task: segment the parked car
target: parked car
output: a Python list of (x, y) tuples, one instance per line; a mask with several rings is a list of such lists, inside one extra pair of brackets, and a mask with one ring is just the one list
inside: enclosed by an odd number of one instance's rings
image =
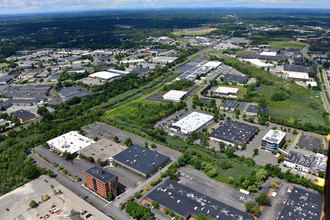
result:
[(84, 215), (87, 213), (87, 210), (84, 210), (84, 212), (83, 210), (81, 214)]

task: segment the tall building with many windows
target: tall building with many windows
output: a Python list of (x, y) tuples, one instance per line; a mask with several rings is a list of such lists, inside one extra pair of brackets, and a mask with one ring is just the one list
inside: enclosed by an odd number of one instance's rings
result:
[(264, 149), (271, 151), (275, 151), (277, 152), (278, 150), (285, 142), (286, 133), (279, 130), (269, 130), (267, 134), (263, 137), (261, 144), (261, 148)]
[(98, 166), (94, 166), (84, 172), (86, 187), (96, 192), (106, 199), (110, 198), (109, 197), (109, 192), (113, 192), (111, 193), (116, 196), (117, 194), (117, 189), (119, 185), (118, 180), (118, 176), (116, 176), (112, 174), (103, 168), (102, 168)]

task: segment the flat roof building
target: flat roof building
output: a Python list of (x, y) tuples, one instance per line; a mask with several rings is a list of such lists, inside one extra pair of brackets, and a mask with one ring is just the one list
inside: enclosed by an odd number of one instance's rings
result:
[(253, 65), (260, 68), (274, 67), (276, 65), (274, 65), (270, 63), (266, 63), (258, 59), (245, 59), (245, 61), (247, 61), (251, 63)]
[(21, 109), (17, 111), (11, 113), (11, 115), (14, 115), (21, 121), (19, 122), (24, 123), (25, 122), (33, 119), (36, 118), (36, 117), (37, 116), (32, 113), (28, 111)]
[(109, 192), (116, 196), (117, 194), (117, 188), (119, 187), (118, 176), (116, 176), (109, 172), (105, 169), (101, 167), (97, 166), (95, 166), (85, 171), (84, 172), (85, 182), (87, 187), (101, 195), (103, 198), (108, 199), (109, 197)]
[(285, 158), (283, 164), (288, 167), (302, 171), (307, 173), (309, 170), (309, 168), (313, 159), (313, 156), (308, 155), (300, 153), (296, 151), (290, 151), (288, 155), (287, 154)]
[(152, 60), (152, 62), (157, 63), (162, 63), (166, 64), (167, 63), (171, 63), (177, 59), (177, 57), (169, 57), (165, 56), (161, 56), (159, 57), (154, 57)]
[(283, 69), (283, 73), (287, 74), (292, 73), (307, 73), (315, 71), (313, 67), (309, 67), (300, 65), (284, 65)]
[(131, 73), (130, 72), (114, 69), (108, 69), (107, 72), (115, 74), (123, 75), (127, 75)]
[(170, 91), (163, 95), (163, 99), (168, 101), (179, 102), (185, 98), (187, 94), (187, 92), (185, 91), (174, 90), (170, 90)]
[[(203, 113), (196, 112), (192, 112), (192, 113), (178, 121), (172, 124), (172, 127), (178, 127), (181, 132), (185, 134), (188, 134), (201, 128), (212, 121), (214, 117)], [(175, 130), (173, 131), (177, 131), (179, 130)]]
[(229, 87), (225, 87), (221, 86), (219, 87), (215, 90), (215, 92), (216, 94), (221, 95), (228, 95), (226, 96), (231, 95), (236, 96), (239, 90), (238, 88)]
[(299, 80), (309, 80), (309, 76), (308, 73), (301, 73), (289, 72), (288, 75), (288, 79)]
[(246, 115), (251, 117), (255, 117), (257, 116), (259, 111), (258, 106), (258, 104), (249, 104), (246, 110), (246, 114), (245, 112)]
[(278, 219), (279, 220), (299, 220), (306, 219), (315, 220), (319, 220), (321, 216), (322, 210), (323, 198), (324, 197), (319, 194), (296, 187), (293, 187), (293, 188), (289, 197)]
[(85, 90), (81, 88), (77, 87), (63, 87), (58, 93), (62, 100), (65, 101), (66, 101), (74, 97), (83, 97), (88, 95), (92, 95), (93, 93), (93, 92)]
[(271, 151), (275, 151), (277, 152), (279, 148), (283, 145), (285, 141), (286, 133), (279, 130), (269, 130), (267, 134), (263, 137), (261, 144), (261, 148), (264, 149)]
[(138, 145), (132, 145), (132, 146), (124, 150), (113, 157), (113, 160), (120, 165), (129, 169), (145, 177), (146, 177), (150, 175), (156, 171), (161, 167), (170, 161), (170, 158), (164, 155), (157, 152)]
[(76, 153), (80, 154), (80, 150), (96, 142), (89, 138), (79, 134), (78, 131), (71, 131), (67, 133), (50, 140), (46, 142), (49, 146), (49, 147), (55, 150), (63, 153), (65, 151), (70, 153), (71, 154)]
[(239, 104), (237, 101), (231, 100), (225, 100), (223, 104), (220, 107), (221, 110), (234, 111), (235, 111), (235, 110)]
[(167, 208), (173, 211), (178, 215), (185, 219), (196, 218), (199, 214), (203, 214), (214, 219), (231, 220), (239, 219), (244, 220), (249, 219), (253, 220), (253, 216), (207, 196), (174, 181), (167, 179), (162, 184), (155, 188), (146, 196), (149, 200), (153, 201), (157, 201), (161, 207)]
[(214, 141), (221, 142), (223, 142), (228, 145), (232, 145), (233, 146), (236, 142), (240, 148), (242, 144), (246, 144), (258, 133), (259, 129), (258, 127), (249, 125), (244, 123), (234, 121), (230, 120), (227, 120), (210, 134), (210, 139)]
[(203, 66), (213, 68), (211, 69), (216, 69), (223, 64), (221, 63), (223, 62), (217, 61), (208, 61), (208, 62), (203, 65)]
[(112, 160), (113, 156), (114, 156), (119, 153), (126, 149), (128, 147), (119, 144), (108, 139), (104, 138), (102, 138), (94, 143), (80, 150), (80, 154), (84, 155), (86, 157), (92, 157), (96, 162), (100, 157), (101, 162), (110, 161)]
[(223, 79), (225, 81), (229, 82), (244, 83), (244, 84), (248, 82), (247, 81), (249, 80), (249, 77), (244, 75), (228, 74), (226, 74)]
[(90, 75), (89, 76), (89, 77), (94, 78), (96, 78), (102, 80), (108, 80), (120, 77), (121, 75), (118, 73), (114, 73), (105, 71), (102, 71), (94, 73)]

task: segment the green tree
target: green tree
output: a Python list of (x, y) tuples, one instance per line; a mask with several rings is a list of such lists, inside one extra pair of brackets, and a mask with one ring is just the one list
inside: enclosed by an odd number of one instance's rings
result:
[(260, 208), (258, 204), (256, 202), (252, 201), (249, 201), (245, 203), (246, 211), (247, 212), (254, 214), (259, 214), (260, 212)]
[(230, 158), (233, 157), (236, 150), (236, 148), (235, 147), (227, 146), (226, 150), (225, 151), (226, 156)]
[(133, 146), (131, 145), (133, 144), (131, 138), (127, 138), (124, 143), (127, 147)]
[(253, 156), (258, 155), (258, 148), (256, 148), (252, 151), (254, 152), (253, 155)]
[(255, 201), (260, 205), (270, 205), (271, 203), (271, 201), (267, 194), (265, 192), (261, 192), (259, 196), (255, 198)]
[(29, 204), (30, 207), (33, 208), (37, 206), (37, 202), (36, 204), (35, 200), (31, 200)]
[(25, 163), (24, 168), (22, 170), (22, 174), (25, 178), (29, 179), (33, 179), (37, 178), (40, 174), (40, 172), (38, 168), (28, 159), (27, 159)]
[(116, 143), (120, 142), (119, 141), (119, 140), (118, 136), (114, 136), (114, 138), (113, 138)]
[(152, 206), (156, 208), (157, 210), (159, 207), (159, 203), (157, 201), (153, 201), (152, 204)]
[(225, 151), (226, 145), (224, 142), (219, 142), (220, 151), (223, 152)]
[(54, 172), (52, 170), (48, 170), (47, 174), (49, 177), (53, 177), (54, 176)]

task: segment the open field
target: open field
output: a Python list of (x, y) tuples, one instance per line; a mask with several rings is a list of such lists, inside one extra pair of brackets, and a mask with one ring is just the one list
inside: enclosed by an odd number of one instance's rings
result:
[(159, 103), (148, 101), (134, 101), (130, 103), (106, 112), (106, 116), (113, 119), (116, 119), (130, 123), (136, 124), (136, 125), (147, 128), (147, 127), (152, 128), (153, 124), (165, 117), (175, 112), (178, 108), (178, 104), (168, 103)]
[(194, 36), (199, 35), (204, 35), (215, 30), (217, 30), (217, 28), (208, 28), (206, 29), (193, 31), (189, 31), (186, 29), (184, 29), (180, 31), (174, 31), (173, 34), (177, 36), (188, 35)]
[(236, 56), (238, 54), (257, 54), (257, 52), (255, 51), (249, 51), (243, 50), (239, 50), (235, 52)]
[(0, 63), (0, 66), (4, 68), (6, 68), (10, 65), (7, 63)]
[[(210, 53), (224, 59), (225, 63), (250, 76), (255, 78), (259, 77), (265, 82), (262, 83), (260, 91), (256, 92), (259, 96), (264, 98), (269, 106), (270, 116), (277, 119), (291, 122), (308, 123), (308, 122), (315, 125), (325, 125), (325, 121), (322, 114), (324, 110), (323, 111), (322, 103), (319, 97), (319, 93), (314, 90), (308, 90), (292, 82), (275, 76), (264, 70), (252, 66), (248, 64), (214, 51)], [(271, 98), (273, 94), (278, 92), (283, 92), (289, 95), (285, 101), (272, 101)], [(252, 101), (259, 101), (257, 99)]]
[(299, 41), (293, 41), (292, 39), (286, 38), (280, 38), (273, 41), (270, 41), (269, 44), (272, 48), (280, 49), (289, 48), (295, 48), (300, 49), (304, 48), (307, 44)]

